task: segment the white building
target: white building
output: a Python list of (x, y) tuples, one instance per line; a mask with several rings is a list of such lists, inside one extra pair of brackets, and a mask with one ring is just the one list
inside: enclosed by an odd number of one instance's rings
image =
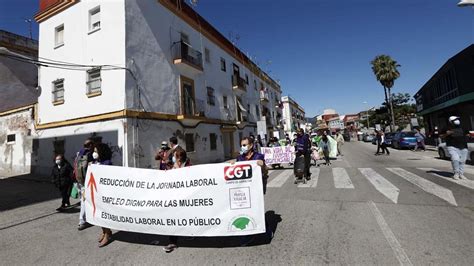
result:
[(289, 96), (284, 96), (281, 98), (283, 109), (284, 132), (292, 136), (295, 131), (300, 128), (306, 130), (306, 126), (305, 113), (304, 109), (295, 101)]
[(20, 175), (30, 173), (34, 142), (33, 138), (34, 132), (33, 117), (34, 105), (37, 101), (37, 67), (32, 64), (15, 60), (19, 58), (37, 57), (37, 53), (38, 45), (37, 41), (5, 31), (0, 30), (0, 178)]
[(40, 166), (46, 165), (55, 150), (63, 152), (70, 161), (86, 138), (93, 136), (112, 146), (114, 151), (114, 164), (137, 167), (155, 167), (154, 155), (161, 142), (175, 135), (186, 150), (194, 163), (214, 162), (235, 156), (238, 150), (240, 138), (256, 133), (257, 121), (265, 120), (268, 129), (277, 130), (278, 115), (282, 113), (277, 107), (281, 93), (280, 86), (212, 26), (183, 1), (167, 0), (63, 1), (52, 1), (40, 0), (40, 11), (35, 17), (39, 24), (39, 56), (44, 59), (74, 63), (61, 69), (41, 66), (39, 82), (42, 90), (38, 103), (37, 128), (41, 133), (39, 138)]

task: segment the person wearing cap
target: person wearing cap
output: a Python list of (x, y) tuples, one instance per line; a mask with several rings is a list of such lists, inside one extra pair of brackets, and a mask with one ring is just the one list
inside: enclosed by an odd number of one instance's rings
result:
[(159, 171), (160, 170), (167, 170), (168, 168), (167, 164), (168, 166), (169, 151), (170, 149), (167, 142), (162, 140), (161, 147), (155, 156), (155, 160), (157, 161)]
[(468, 148), (467, 143), (468, 133), (464, 132), (461, 126), (460, 118), (456, 116), (450, 116), (449, 119), (449, 126), (447, 130), (440, 136), (445, 139), (448, 152), (450, 156), (454, 174), (452, 178), (456, 180), (461, 179), (467, 179), (464, 175), (464, 166), (467, 158), (468, 152)]

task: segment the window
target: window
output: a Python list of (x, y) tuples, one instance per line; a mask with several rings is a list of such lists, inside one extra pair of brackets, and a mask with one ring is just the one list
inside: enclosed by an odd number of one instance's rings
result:
[(223, 105), (224, 109), (228, 109), (228, 100), (227, 96), (223, 96)]
[(55, 139), (53, 142), (54, 155), (55, 154), (65, 154), (65, 140), (61, 139)]
[(182, 32), (181, 31), (180, 36), (181, 41), (189, 45), (190, 44), (189, 40), (189, 36), (186, 34)]
[(249, 78), (247, 74), (245, 74), (245, 76), (246, 84), (249, 85)]
[(259, 106), (258, 105), (254, 106), (256, 107), (256, 115), (258, 121), (260, 118), (260, 113)]
[(92, 32), (100, 29), (101, 25), (100, 18), (100, 6), (97, 7), (89, 11), (89, 31)]
[(217, 135), (214, 133), (210, 133), (210, 150), (216, 150), (217, 148)]
[(64, 79), (58, 79), (54, 81), (53, 80), (52, 96), (53, 104), (59, 104), (64, 102)]
[(210, 105), (215, 106), (215, 102), (214, 89), (211, 87), (207, 87), (207, 103)]
[(14, 134), (8, 134), (7, 137), (7, 143), (14, 143), (16, 139), (16, 135)]
[(195, 105), (194, 84), (193, 80), (183, 77), (181, 77), (182, 87), (181, 95), (182, 99), (182, 114), (185, 115), (194, 115), (195, 113)]
[(211, 62), (210, 57), (210, 50), (207, 48), (205, 48), (204, 51), (205, 56), (205, 60), (208, 64), (209, 63)]
[(257, 82), (258, 81), (254, 80), (254, 88), (257, 92)]
[(243, 138), (243, 132), (239, 132), (239, 142), (240, 144)]
[(99, 68), (93, 68), (95, 69), (88, 70), (87, 73), (87, 95), (89, 96), (101, 94), (101, 69)]
[(185, 133), (185, 138), (186, 152), (191, 152), (195, 151), (194, 138), (194, 134), (192, 133), (187, 133), (186, 135)]
[(55, 48), (57, 48), (64, 45), (64, 24), (61, 25), (55, 28)]
[(220, 59), (221, 65), (221, 70), (224, 72), (226, 72), (226, 62), (224, 58), (222, 58)]

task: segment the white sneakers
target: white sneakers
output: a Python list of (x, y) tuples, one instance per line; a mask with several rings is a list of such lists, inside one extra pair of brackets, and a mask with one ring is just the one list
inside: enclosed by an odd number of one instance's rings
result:
[(455, 180), (459, 180), (460, 179), (460, 175), (457, 173), (456, 172), (453, 176), (454, 181)]
[(458, 176), (460, 177), (458, 178), (462, 179), (467, 180), (467, 177), (466, 177), (462, 174)]

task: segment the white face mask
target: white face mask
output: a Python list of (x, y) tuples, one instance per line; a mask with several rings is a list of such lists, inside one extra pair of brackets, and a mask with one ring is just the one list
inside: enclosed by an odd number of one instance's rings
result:
[(62, 164), (61, 163), (61, 161), (62, 160), (59, 159), (55, 160), (55, 163), (58, 165)]
[(97, 160), (99, 158), (99, 154), (97, 152), (93, 152), (92, 156), (94, 160)]
[(453, 124), (458, 126), (459, 124), (460, 126), (460, 121), (459, 120), (455, 120), (454, 119)]

